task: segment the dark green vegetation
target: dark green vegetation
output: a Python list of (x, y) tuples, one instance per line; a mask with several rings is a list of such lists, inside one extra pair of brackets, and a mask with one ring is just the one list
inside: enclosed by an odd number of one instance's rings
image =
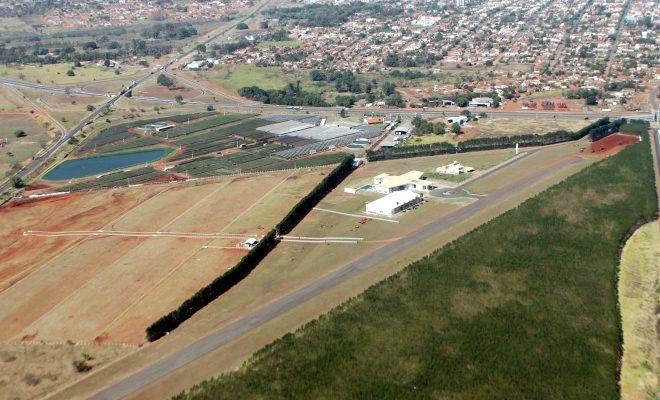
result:
[[(215, 158), (209, 157), (196, 158), (192, 160), (182, 162), (172, 169), (172, 172), (183, 173), (191, 177), (205, 177), (241, 173), (271, 171), (318, 166), (337, 163), (343, 159), (347, 154), (340, 152), (325, 154), (293, 161), (286, 161), (279, 158), (268, 156), (263, 148), (256, 148), (245, 151), (233, 153)], [(270, 151), (273, 152), (281, 149), (272, 147)]]
[(329, 313), (260, 350), (241, 370), (197, 385), (175, 399), (270, 398), (367, 398), (390, 399), (419, 398), (479, 399), (617, 399), (617, 366), (620, 344), (616, 290), (617, 248), (629, 229), (639, 220), (655, 218), (657, 204), (649, 143), (647, 139), (575, 175), (415, 263)]
[(57, 190), (64, 191), (75, 191), (99, 189), (118, 187), (133, 184), (137, 184), (163, 177), (168, 174), (164, 172), (156, 170), (151, 167), (146, 167), (124, 172), (117, 172), (105, 175), (100, 178), (89, 180), (64, 187)]
[[(593, 140), (598, 140), (610, 134), (618, 132), (622, 129), (635, 130), (646, 129), (648, 123), (641, 121), (632, 121), (628, 123), (623, 120), (610, 121), (607, 117), (597, 121), (592, 124), (577, 131), (573, 132), (563, 130), (551, 132), (544, 134), (533, 134), (506, 136), (478, 138), (461, 141), (455, 145), (447, 142), (441, 142), (424, 145), (410, 145), (378, 150), (367, 150), (366, 154), (369, 161), (416, 157), (444, 154), (511, 148), (518, 144), (522, 147), (539, 146), (575, 140), (588, 136)], [(632, 126), (627, 129), (627, 125)]]
[(249, 275), (276, 245), (278, 234), (285, 234), (289, 232), (325, 196), (348, 176), (352, 170), (353, 156), (344, 156), (343, 161), (306, 196), (298, 202), (274, 229), (270, 231), (232, 268), (201, 289), (188, 299), (183, 302), (177, 309), (162, 317), (146, 329), (146, 336), (149, 341), (154, 341), (175, 329), (186, 320)]
[(191, 37), (198, 35), (198, 29), (188, 23), (156, 23), (145, 27), (113, 27), (90, 29), (79, 29), (48, 34), (42, 32), (38, 34), (14, 34), (10, 32), (3, 32), (3, 46), (0, 46), (0, 62), (5, 64), (12, 63), (25, 63), (52, 64), (62, 62), (71, 62), (77, 67), (81, 61), (114, 60), (135, 56), (139, 57), (150, 56), (157, 58), (170, 53), (176, 44), (183, 43)]
[(284, 89), (276, 89), (266, 90), (262, 89), (257, 86), (243, 87), (238, 90), (238, 94), (249, 99), (255, 100), (267, 104), (306, 106), (318, 106), (320, 107), (329, 106), (321, 94), (313, 92), (307, 92), (300, 88), (299, 83), (297, 86), (291, 83)]
[(338, 26), (348, 21), (351, 16), (357, 13), (370, 13), (384, 18), (403, 14), (403, 10), (399, 7), (388, 7), (378, 4), (362, 3), (357, 1), (349, 4), (345, 4), (339, 7), (333, 4), (312, 4), (299, 7), (275, 8), (267, 10), (263, 12), (267, 16), (279, 19), (280, 23), (285, 23), (292, 20), (296, 25), (300, 25), (310, 27), (327, 27)]
[(173, 137), (184, 136), (204, 130), (227, 124), (252, 117), (256, 114), (230, 114), (228, 115), (222, 115), (207, 119), (194, 123), (188, 123), (187, 121), (176, 127), (168, 130), (155, 133), (155, 136), (173, 138)]
[(353, 163), (354, 157), (352, 156), (345, 156), (342, 162), (329, 174), (308, 194), (298, 202), (275, 228), (278, 235), (285, 235), (291, 232), (302, 220), (326, 195), (340, 184), (353, 170)]

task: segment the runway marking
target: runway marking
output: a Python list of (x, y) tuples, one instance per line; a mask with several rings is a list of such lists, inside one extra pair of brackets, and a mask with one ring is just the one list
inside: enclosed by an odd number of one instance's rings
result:
[(361, 215), (357, 214), (353, 214), (336, 211), (326, 209), (315, 207), (314, 210), (331, 213), (347, 216), (355, 217), (360, 218), (367, 218), (369, 219), (382, 221), (394, 223), (399, 223), (399, 221), (395, 220), (388, 219), (375, 217), (371, 216)]

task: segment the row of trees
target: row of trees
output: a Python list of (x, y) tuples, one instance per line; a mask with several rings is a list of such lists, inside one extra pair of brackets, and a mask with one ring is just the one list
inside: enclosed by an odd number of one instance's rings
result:
[(297, 84), (289, 83), (285, 89), (275, 89), (265, 90), (257, 86), (243, 87), (238, 90), (238, 94), (249, 99), (255, 100), (267, 104), (273, 104), (297, 106), (315, 106), (322, 107), (329, 106), (321, 94), (303, 91), (300, 87), (300, 81)]
[(544, 134), (532, 134), (468, 139), (455, 145), (446, 142), (423, 145), (411, 145), (378, 150), (367, 150), (366, 154), (369, 161), (374, 161), (456, 153), (500, 149), (513, 147), (517, 144), (523, 147), (546, 145), (579, 139), (588, 135), (595, 141), (620, 130), (625, 121), (621, 120), (611, 121), (607, 118), (603, 118), (576, 132), (572, 132), (563, 130), (551, 132)]
[(348, 176), (352, 170), (353, 156), (348, 156), (306, 196), (295, 205), (292, 209), (273, 230), (269, 231), (235, 266), (198, 291), (192, 296), (181, 304), (178, 308), (157, 320), (146, 329), (146, 336), (149, 341), (155, 341), (175, 329), (197, 312), (248, 276), (277, 244), (277, 236), (289, 233), (311, 210), (316, 204)]

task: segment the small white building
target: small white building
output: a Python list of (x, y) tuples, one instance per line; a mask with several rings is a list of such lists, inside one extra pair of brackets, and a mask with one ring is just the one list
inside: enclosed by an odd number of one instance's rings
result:
[(411, 127), (404, 125), (400, 125), (394, 129), (394, 134), (397, 135), (406, 135), (410, 133), (411, 131)]
[(480, 98), (475, 98), (471, 101), (468, 104), (469, 107), (485, 107), (489, 108), (493, 106), (494, 101), (492, 98), (486, 97), (478, 97)]
[(447, 165), (436, 168), (436, 172), (444, 174), (457, 175), (465, 173), (473, 172), (475, 169), (471, 167), (461, 165), (457, 160)]
[(200, 70), (205, 65), (205, 61), (194, 61), (187, 64), (186, 69), (189, 70)]
[(412, 207), (422, 201), (422, 196), (409, 190), (395, 192), (372, 202), (366, 204), (366, 213), (389, 216), (390, 217), (399, 212)]
[(406, 173), (398, 176), (385, 173), (377, 175), (374, 179), (374, 185), (373, 190), (379, 193), (386, 194), (392, 193), (397, 191), (410, 190), (415, 190), (425, 192), (435, 189), (437, 186), (434, 182), (423, 179), (423, 172), (417, 171), (410, 171)]
[(462, 125), (468, 121), (468, 117), (466, 116), (458, 116), (454, 117), (448, 117), (447, 120), (449, 124), (457, 123), (460, 125)]
[(241, 243), (241, 246), (247, 248), (253, 248), (258, 242), (259, 241), (255, 238), (249, 238), (247, 239)]

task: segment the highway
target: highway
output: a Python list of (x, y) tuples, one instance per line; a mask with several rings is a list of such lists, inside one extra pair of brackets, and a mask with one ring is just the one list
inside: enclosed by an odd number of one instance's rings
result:
[(95, 400), (121, 399), (135, 393), (148, 385), (166, 377), (178, 369), (198, 359), (212, 351), (238, 338), (350, 279), (426, 239), (446, 230), (476, 213), (494, 205), (528, 187), (571, 166), (585, 162), (580, 158), (571, 158), (555, 165), (550, 169), (529, 175), (500, 189), (487, 197), (483, 197), (449, 215), (440, 221), (422, 227), (415, 232), (363, 257), (339, 270), (322, 277), (315, 282), (301, 288), (280, 299), (246, 315), (240, 319), (211, 333), (203, 338), (183, 349), (163, 358), (144, 368), (135, 372), (90, 397)]
[[(42, 152), (18, 172), (14, 175), (24, 179), (37, 170), (56, 154), (69, 140), (81, 131), (83, 127), (94, 121), (97, 117), (106, 111), (125, 95), (128, 90), (134, 89), (150, 78), (154, 74), (153, 70), (139, 79), (138, 77), (125, 91), (113, 96), (106, 102), (100, 106), (71, 129), (61, 134), (59, 138), (52, 143)], [(51, 91), (55, 90), (78, 94), (107, 97), (108, 93), (95, 93), (80, 89), (71, 90), (60, 87), (54, 90), (54, 87), (40, 84), (17, 81), (1, 78), (0, 83), (9, 86), (18, 87), (26, 87)], [(202, 44), (207, 44), (215, 40), (230, 31), (237, 24), (245, 21), (252, 17), (267, 5), (272, 0), (263, 0), (261, 4), (240, 20), (233, 23), (226, 28), (200, 42)], [(160, 67), (160, 70), (166, 71), (168, 67), (182, 59), (186, 58), (195, 52), (195, 47), (183, 53), (172, 59)], [(0, 194), (3, 194), (11, 188), (11, 184), (8, 178), (4, 183), (0, 184)]]

